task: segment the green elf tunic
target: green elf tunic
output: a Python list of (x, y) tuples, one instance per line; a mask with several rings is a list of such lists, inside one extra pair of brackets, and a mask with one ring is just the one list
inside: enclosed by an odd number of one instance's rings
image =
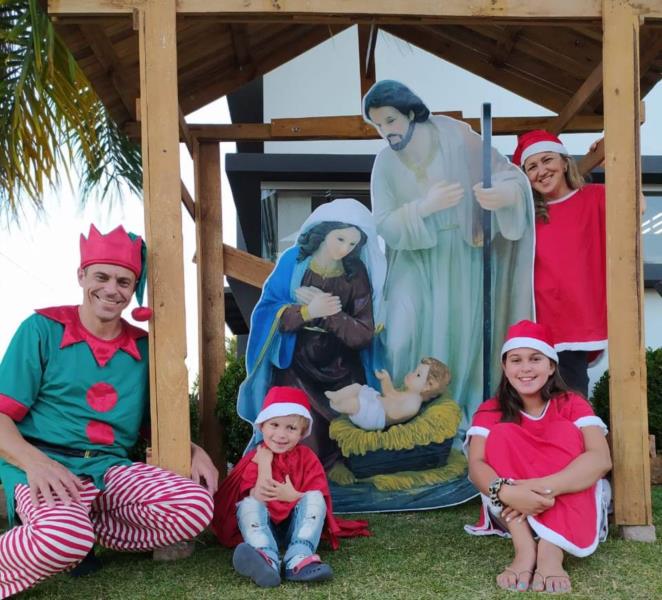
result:
[[(63, 465), (76, 475), (90, 477), (99, 489), (104, 489), (103, 475), (111, 466), (132, 464), (127, 454), (136, 442), (148, 404), (148, 363), (147, 332), (122, 321), (122, 332), (116, 339), (106, 340), (95, 337), (81, 324), (77, 306), (64, 306), (38, 310), (21, 324), (9, 346), (0, 367), (0, 412), (10, 416), (23, 436), (49, 444), (83, 451), (87, 450), (101, 452), (89, 457), (68, 456), (46, 450), (46, 454)], [(26, 473), (0, 458), (0, 477), (6, 492), (8, 513), (11, 525), (14, 517), (14, 486), (27, 483)]]

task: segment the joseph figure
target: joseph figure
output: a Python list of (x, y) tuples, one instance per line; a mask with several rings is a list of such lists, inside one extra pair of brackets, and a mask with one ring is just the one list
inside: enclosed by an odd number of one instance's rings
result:
[[(446, 363), (451, 371), (451, 394), (464, 411), (459, 433), (462, 437), (475, 410), (482, 400), (483, 248), (482, 210), (490, 210), (492, 222), (492, 341), (499, 345), (509, 324), (533, 317), (532, 281), (534, 248), (533, 207), (530, 187), (523, 173), (492, 148), (492, 187), (484, 189), (482, 183), (481, 138), (463, 122), (444, 116), (432, 116), (423, 101), (402, 83), (385, 79), (375, 84), (364, 97), (364, 116), (389, 143), (376, 157), (371, 180), (372, 205), (378, 232), (386, 242), (388, 265), (384, 294), (384, 341), (388, 366), (396, 382), (414, 368), (419, 356), (432, 356)], [(491, 389), (495, 389), (500, 371), (498, 350), (492, 352)]]

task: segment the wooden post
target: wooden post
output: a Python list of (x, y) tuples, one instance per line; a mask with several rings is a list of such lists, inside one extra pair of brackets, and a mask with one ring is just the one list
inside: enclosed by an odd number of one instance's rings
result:
[(199, 385), (202, 444), (224, 477), (226, 464), (222, 441), (223, 430), (215, 413), (218, 383), (225, 369), (225, 327), (224, 282), (220, 156), (220, 146), (218, 142), (201, 142), (194, 145), (195, 194), (196, 198), (195, 209), (198, 298), (199, 363)]
[(603, 0), (603, 47), (606, 181), (607, 197), (607, 282), (609, 341), (610, 405), (613, 458), (615, 520), (625, 536), (647, 542), (656, 539), (652, 521), (646, 385), (646, 368), (643, 341), (643, 276), (640, 234), (640, 203), (641, 181), (639, 132), (639, 19), (628, 2), (621, 0)]
[(152, 426), (152, 463), (186, 476), (190, 475), (190, 448), (188, 378), (185, 364), (186, 346), (182, 227), (180, 197), (179, 131), (176, 38), (176, 0), (145, 0), (138, 12), (141, 93), (140, 102), (146, 242), (148, 246), (148, 280), (150, 304), (155, 313), (150, 325), (150, 383)]

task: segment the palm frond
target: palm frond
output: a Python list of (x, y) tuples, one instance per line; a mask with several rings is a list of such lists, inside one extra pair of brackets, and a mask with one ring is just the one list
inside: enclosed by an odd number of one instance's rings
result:
[(61, 173), (68, 177), (71, 164), (80, 172), (80, 189), (82, 202), (93, 195), (100, 200), (117, 195), (124, 183), (137, 192), (141, 190), (142, 173), (139, 147), (125, 137), (112, 120), (87, 79), (39, 6), (38, 0), (0, 0), (0, 210), (16, 215), (23, 199), (40, 209), (45, 185), (55, 186), (59, 183)]

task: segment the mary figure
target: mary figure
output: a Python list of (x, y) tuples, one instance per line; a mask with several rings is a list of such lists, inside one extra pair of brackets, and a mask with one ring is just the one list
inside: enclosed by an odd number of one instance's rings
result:
[(326, 468), (330, 468), (339, 456), (337, 446), (328, 436), (329, 421), (338, 416), (330, 407), (324, 391), (338, 389), (352, 383), (367, 383), (375, 385), (374, 369), (379, 366), (372, 348), (375, 331), (375, 316), (378, 312), (386, 271), (385, 257), (379, 245), (373, 217), (369, 210), (354, 199), (338, 199), (319, 207), (311, 214), (300, 229), (296, 244), (281, 255), (273, 272), (265, 282), (261, 297), (252, 314), (246, 359), (247, 377), (240, 387), (237, 409), (240, 416), (252, 424), (258, 413), (267, 390), (275, 384), (302, 388), (310, 397), (314, 421), (312, 434), (305, 442), (315, 451)]

